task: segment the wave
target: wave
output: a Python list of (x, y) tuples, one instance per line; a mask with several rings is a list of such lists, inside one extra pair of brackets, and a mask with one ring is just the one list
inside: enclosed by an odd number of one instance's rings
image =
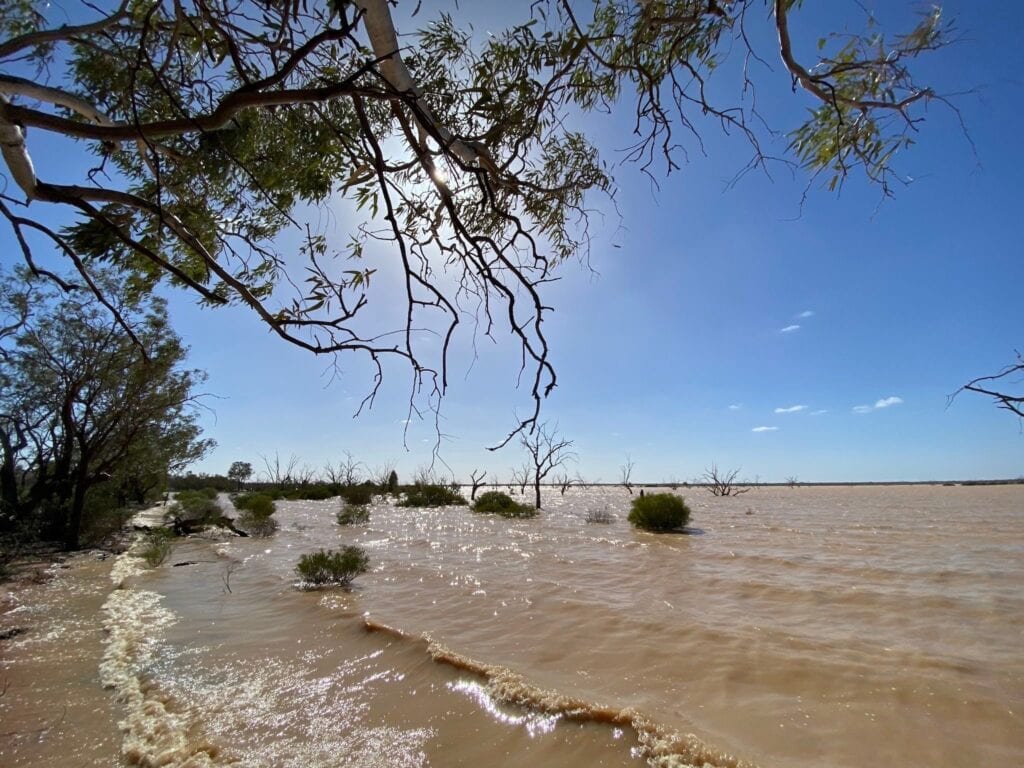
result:
[(754, 764), (712, 747), (693, 734), (684, 734), (663, 725), (635, 709), (600, 705), (572, 696), (534, 685), (509, 668), (479, 661), (453, 651), (427, 635), (417, 637), (364, 616), (363, 621), (367, 632), (383, 634), (398, 641), (420, 646), (435, 662), (481, 678), (488, 694), (497, 701), (572, 722), (587, 722), (633, 729), (639, 743), (641, 755), (652, 768), (757, 768)]
[(144, 571), (143, 561), (129, 550), (117, 558), (110, 576), (115, 587), (102, 607), (104, 628), (108, 636), (100, 668), (100, 678), (103, 686), (113, 691), (118, 702), (125, 707), (126, 717), (118, 724), (123, 733), (122, 754), (130, 764), (150, 768), (173, 766), (177, 768), (210, 768), (236, 761), (219, 759), (220, 749), (195, 735), (197, 719), (189, 707), (184, 707), (162, 692), (145, 674), (160, 649), (159, 630), (176, 622), (176, 616), (161, 605), (162, 597), (155, 592), (133, 588), (128, 583), (129, 578)]

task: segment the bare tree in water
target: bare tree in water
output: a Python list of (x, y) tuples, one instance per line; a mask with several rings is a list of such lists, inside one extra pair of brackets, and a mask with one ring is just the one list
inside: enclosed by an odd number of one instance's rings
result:
[(521, 435), (520, 442), (528, 454), (530, 463), (526, 467), (528, 479), (534, 490), (534, 504), (537, 509), (541, 509), (541, 494), (540, 487), (545, 478), (554, 470), (577, 458), (576, 454), (571, 449), (573, 441), (562, 438), (558, 433), (558, 427), (545, 423), (536, 426), (532, 432)]
[(742, 483), (737, 480), (740, 470), (720, 471), (714, 462), (710, 468), (706, 469), (701, 479), (702, 484), (715, 496), (735, 496), (749, 492), (751, 488), (750, 484)]

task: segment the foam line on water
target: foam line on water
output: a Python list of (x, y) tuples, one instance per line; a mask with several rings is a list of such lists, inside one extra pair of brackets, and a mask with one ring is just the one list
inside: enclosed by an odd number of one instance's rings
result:
[(600, 705), (534, 685), (509, 668), (479, 661), (453, 651), (427, 635), (417, 637), (364, 616), (364, 626), (368, 631), (422, 646), (434, 661), (484, 679), (487, 694), (497, 701), (524, 708), (543, 715), (575, 722), (586, 722), (632, 728), (636, 733), (643, 756), (651, 768), (757, 768), (754, 764), (714, 748), (692, 734), (684, 734), (666, 727), (633, 708), (620, 708)]
[(170, 768), (209, 768), (234, 762), (230, 760), (218, 760), (218, 748), (193, 735), (197, 721), (190, 709), (179, 705), (160, 691), (159, 687), (146, 679), (146, 672), (160, 649), (160, 631), (176, 621), (175, 615), (161, 605), (162, 598), (157, 593), (132, 587), (128, 580), (144, 570), (143, 562), (131, 549), (119, 556), (111, 572), (111, 578), (115, 587), (102, 607), (104, 627), (107, 635), (100, 671), (101, 684), (113, 691), (117, 700), (125, 709), (125, 717), (119, 724), (123, 734), (122, 753), (128, 763), (146, 768), (158, 766)]

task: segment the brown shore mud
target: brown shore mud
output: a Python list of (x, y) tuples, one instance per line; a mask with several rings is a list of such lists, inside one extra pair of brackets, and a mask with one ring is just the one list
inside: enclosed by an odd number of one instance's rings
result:
[(61, 562), (41, 563), (33, 569), (39, 575), (0, 584), (0, 636), (8, 635), (0, 643), (0, 763), (9, 768), (64, 766), (121, 766), (120, 709), (100, 681), (99, 664), (105, 647), (101, 609), (111, 590), (110, 572), (114, 560), (96, 552), (74, 555)]

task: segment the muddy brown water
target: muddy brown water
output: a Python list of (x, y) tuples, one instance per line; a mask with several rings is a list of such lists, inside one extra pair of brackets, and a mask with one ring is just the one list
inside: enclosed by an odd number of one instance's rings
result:
[[(24, 657), (36, 659), (31, 675), (42, 685), (103, 689), (124, 729), (123, 760), (146, 765), (359, 766), (729, 766), (794, 767), (1022, 765), (1024, 757), (1024, 487), (879, 486), (760, 489), (730, 500), (682, 489), (695, 512), (690, 535), (655, 535), (632, 531), (625, 519), (630, 497), (620, 488), (545, 494), (545, 512), (536, 520), (508, 521), (454, 508), (409, 511), (378, 502), (365, 525), (340, 528), (333, 519), (339, 502), (278, 502), (281, 529), (273, 538), (181, 542), (165, 566), (147, 571), (136, 558), (124, 557), (106, 577), (105, 595), (60, 600), (50, 613), (54, 627), (74, 626), (76, 613), (104, 604), (99, 617), (107, 632), (100, 671), (78, 670), (60, 643), (27, 645), (29, 634), (2, 645), (8, 677)], [(301, 553), (353, 543), (366, 548), (372, 567), (350, 590), (298, 591), (293, 568)], [(586, 523), (586, 512), (606, 508), (617, 517), (610, 525)], [(18, 707), (1, 697), (5, 725)], [(110, 711), (95, 717), (109, 729)]]

